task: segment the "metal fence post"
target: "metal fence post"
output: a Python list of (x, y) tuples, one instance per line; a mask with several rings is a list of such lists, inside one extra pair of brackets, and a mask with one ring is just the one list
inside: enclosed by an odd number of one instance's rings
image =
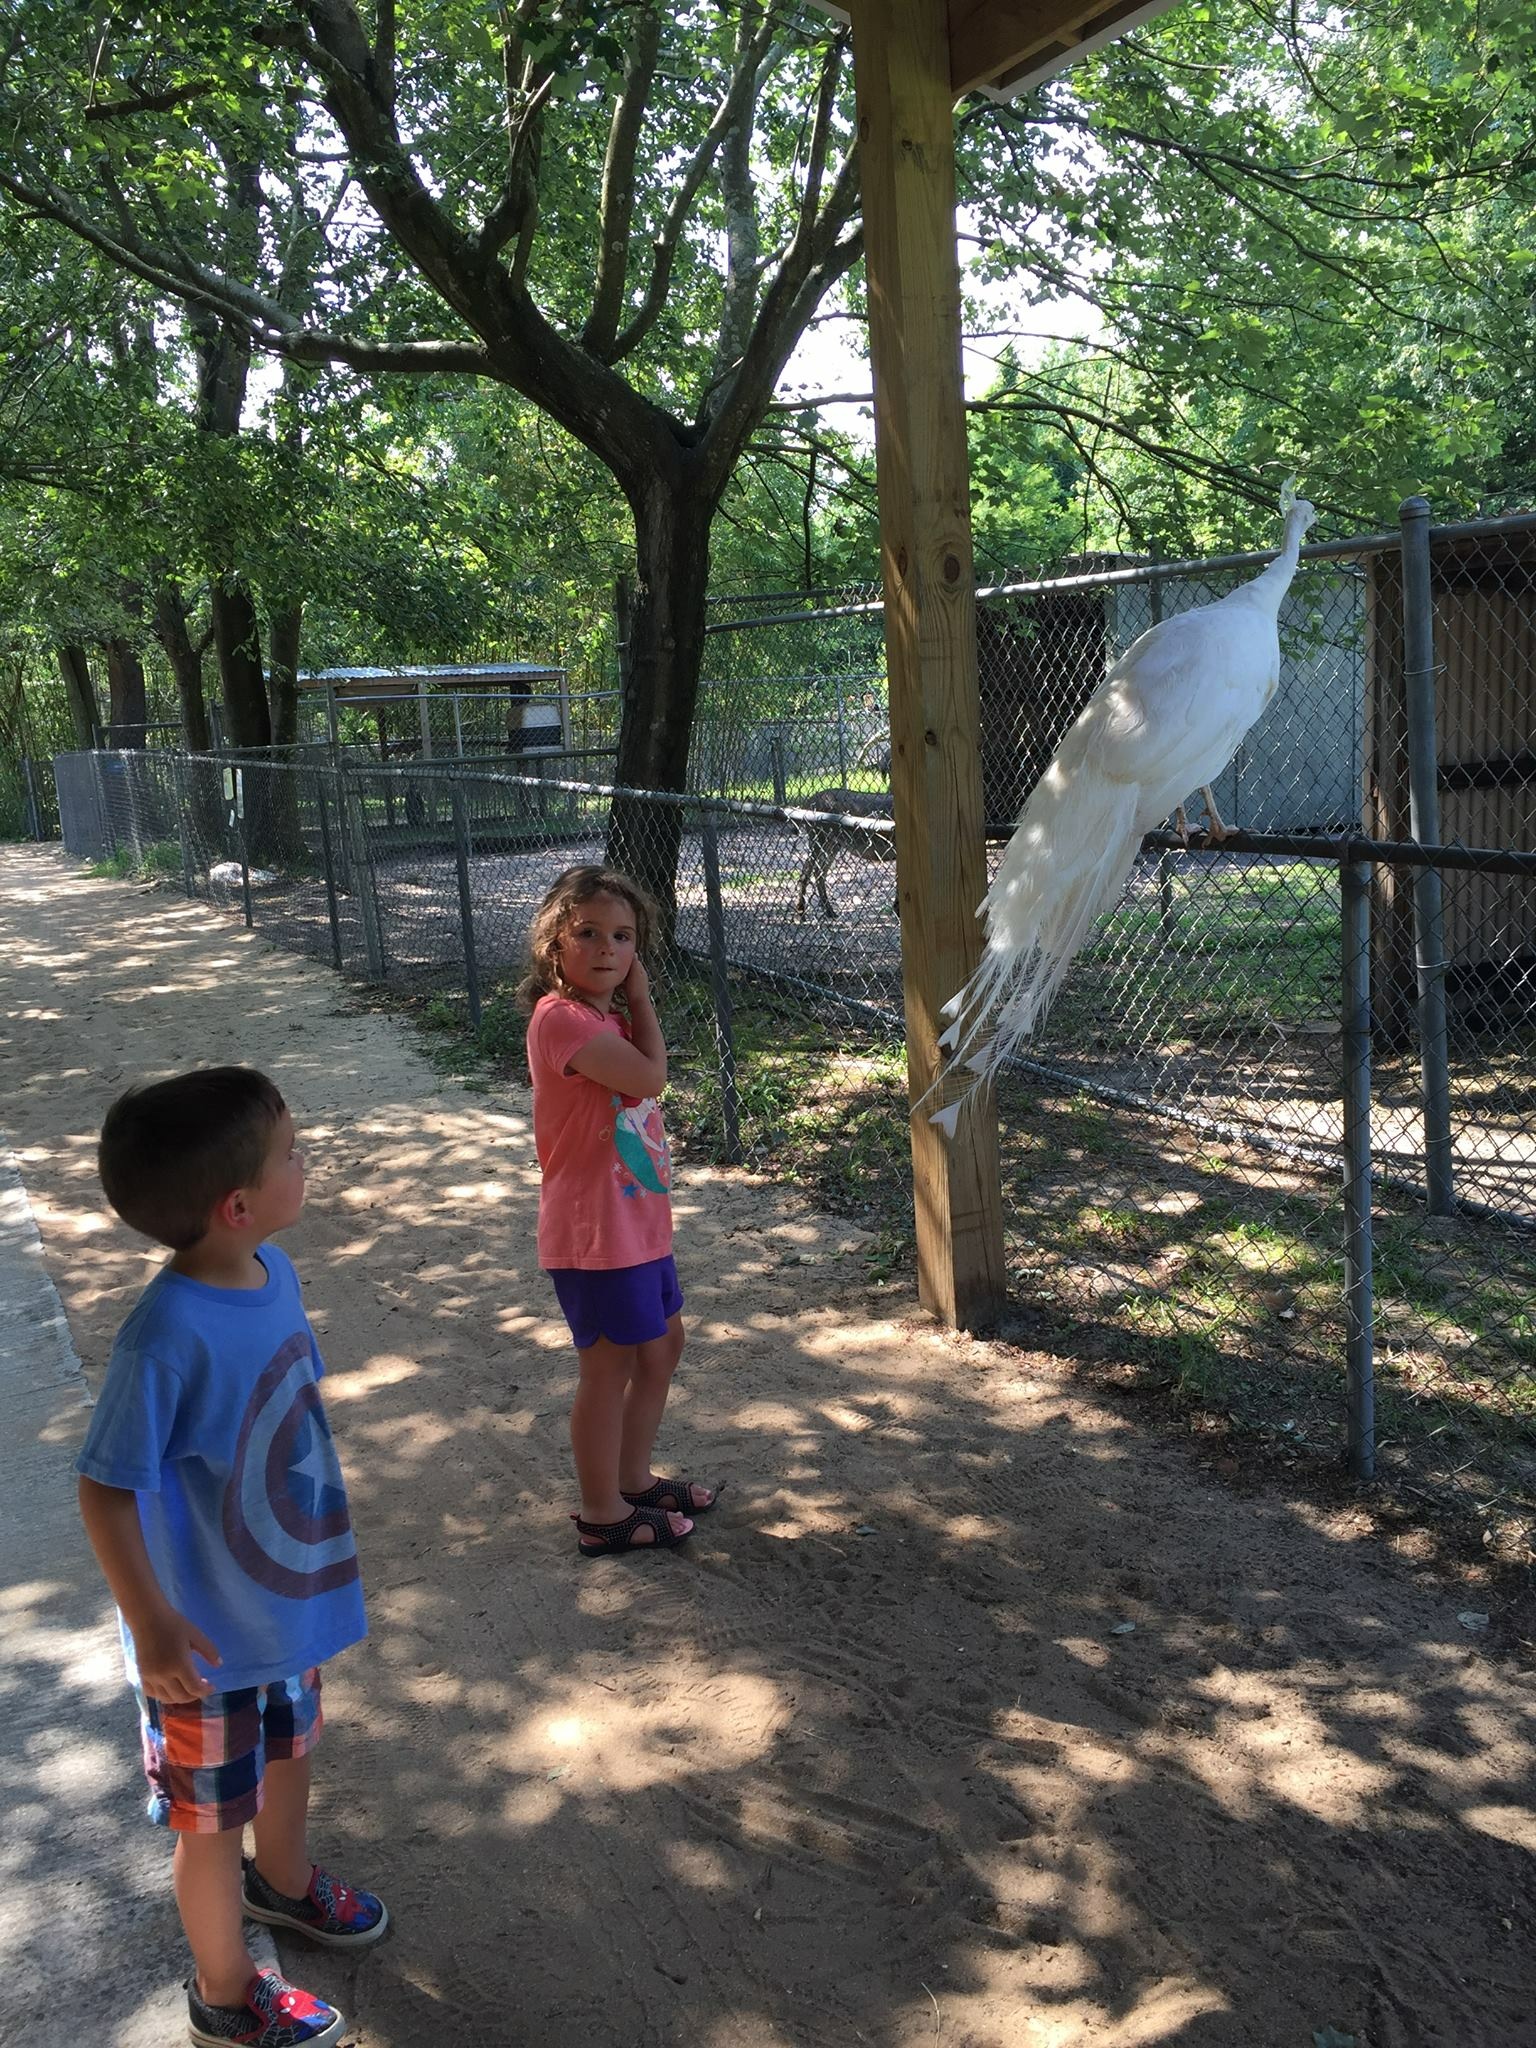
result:
[(42, 841), (45, 835), (42, 828), (41, 815), (31, 758), (23, 753), (21, 760), (27, 811), (31, 836), (35, 841)]
[(366, 971), (369, 979), (382, 982), (385, 972), (384, 953), (374, 883), (373, 867), (368, 842), (361, 784), (344, 771), (338, 779), (338, 797), (341, 807), (353, 887), (357, 900), (363, 936)]
[(1354, 1477), (1372, 1479), (1375, 1459), (1371, 1123), (1371, 984), (1370, 863), (1345, 861), (1340, 867), (1342, 906), (1342, 1083), (1348, 1462)]
[(462, 787), (456, 775), (450, 782), (450, 797), (452, 814), (469, 1021), (472, 1029), (478, 1032), (481, 1022), (481, 1007), (469, 866), (469, 843)]
[[(1157, 854), (1157, 877), (1159, 897), (1159, 931), (1161, 944), (1170, 945), (1176, 937), (1178, 925), (1174, 889), (1175, 863), (1170, 850), (1162, 847)], [(1160, 623), (1164, 615), (1164, 586), (1161, 579), (1155, 578), (1148, 583), (1148, 604), (1150, 625)]]
[(178, 839), (181, 860), (184, 894), (190, 900), (193, 896), (192, 865), (188, 827), (187, 757), (178, 753), (172, 756), (172, 774), (175, 797)]
[(738, 1090), (732, 1009), (727, 974), (723, 904), (720, 882), (717, 826), (714, 811), (706, 809), (702, 816), (702, 858), (706, 890), (708, 946), (721, 1088), (723, 1138), (721, 1158), (724, 1163), (738, 1163), (741, 1156)]
[(98, 823), (97, 841), (101, 856), (115, 854), (118, 850), (115, 826), (111, 816), (106, 784), (108, 753), (98, 748), (89, 755), (93, 770), (92, 780)]
[(343, 955), (340, 931), (335, 868), (326, 794), (326, 776), (322, 771), (315, 771), (316, 803), (324, 871), (333, 960), (338, 973), (343, 967)]
[(236, 809), (245, 926), (252, 930), (254, 923), (250, 873), (245, 774), (244, 766), (237, 766), (234, 771), (235, 781)]
[[(1400, 506), (1403, 601), (1403, 670), (1412, 835), (1422, 844), (1439, 845), (1438, 777), (1439, 773), (1428, 503), (1423, 497), (1409, 497)], [(1450, 1215), (1456, 1210), (1450, 1116), (1442, 881), (1439, 870), (1423, 866), (1415, 874), (1414, 906), (1427, 1208), (1431, 1215)]]

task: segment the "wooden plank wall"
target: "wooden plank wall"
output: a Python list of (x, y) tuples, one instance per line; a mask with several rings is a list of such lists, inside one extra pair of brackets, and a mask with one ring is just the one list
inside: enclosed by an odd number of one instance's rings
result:
[[(1536, 852), (1536, 535), (1436, 544), (1432, 564), (1441, 837), (1446, 843)], [(1402, 663), (1400, 568), (1395, 554), (1373, 559), (1367, 593), (1364, 828), (1375, 838), (1410, 838)], [(1453, 974), (1453, 1017), (1459, 988), (1473, 989), (1536, 958), (1536, 888), (1517, 877), (1455, 873), (1445, 878), (1444, 945)], [(1379, 1027), (1396, 1036), (1411, 1017), (1415, 980), (1410, 873), (1379, 870), (1375, 911), (1375, 1005)]]

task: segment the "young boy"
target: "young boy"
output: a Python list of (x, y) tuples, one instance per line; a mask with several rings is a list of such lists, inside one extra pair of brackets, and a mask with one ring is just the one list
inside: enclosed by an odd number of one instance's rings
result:
[[(101, 1135), (98, 1166), (109, 1202), (128, 1224), (173, 1252), (121, 1328), (77, 1468), (84, 1526), (119, 1609), (130, 1675), (139, 1701), (151, 1820), (175, 1830), (174, 1893), (197, 1968), (187, 1987), (191, 2040), (266, 2048), (330, 2048), (345, 2031), (339, 2011), (253, 1964), (242, 1933), (243, 1913), (337, 1948), (359, 1948), (383, 1934), (389, 1917), (381, 1901), (311, 1865), (305, 1840), (311, 1752), (321, 1730), (319, 1665), (367, 1632), (345, 1489), (316, 1383), (323, 1370), (290, 1260), (265, 1240), (298, 1220), (305, 1192), (292, 1118), (273, 1082), (251, 1068), (208, 1068), (125, 1093), (110, 1108)], [(241, 1861), (245, 1823), (252, 1823), (254, 1861)]]

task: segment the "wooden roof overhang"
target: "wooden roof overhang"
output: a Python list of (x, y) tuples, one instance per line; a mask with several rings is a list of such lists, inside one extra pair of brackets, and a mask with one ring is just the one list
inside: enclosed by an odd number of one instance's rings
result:
[[(1086, 6), (1082, 0), (947, 0), (950, 87), (956, 100), (974, 90), (1001, 101), (1033, 88), (1071, 64), (1177, 4), (1177, 0), (1100, 0)], [(850, 19), (849, 9), (830, 0), (812, 0), (819, 10), (845, 22)]]

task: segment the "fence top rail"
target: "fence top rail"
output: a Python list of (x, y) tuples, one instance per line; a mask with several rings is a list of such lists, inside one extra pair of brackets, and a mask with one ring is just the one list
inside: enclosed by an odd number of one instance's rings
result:
[[(451, 705), (454, 701), (532, 704), (558, 704), (564, 701), (579, 702), (620, 697), (619, 690), (571, 691), (543, 689), (524, 693), (489, 690), (442, 690), (423, 693), (382, 691), (375, 693), (350, 692), (336, 699), (338, 713), (360, 706), (395, 705), (406, 707), (414, 714), (424, 700), (428, 706)], [(315, 711), (323, 708), (323, 694), (316, 690), (305, 694), (312, 699), (305, 708)]]
[[(715, 798), (689, 792), (654, 791), (625, 785), (595, 784), (550, 776), (525, 776), (497, 772), (466, 777), (444, 776), (455, 764), (447, 757), (441, 764), (415, 762), (390, 765), (389, 776), (421, 780), (462, 779), (545, 792), (558, 791), (604, 799), (622, 798), (658, 806), (779, 820), (794, 823), (836, 824), (876, 834), (894, 833), (894, 821), (890, 817), (853, 815), (826, 809), (765, 803), (747, 799)], [(343, 768), (341, 774), (358, 781), (368, 771)]]
[[(656, 791), (630, 786), (488, 770), (447, 755), (442, 760), (332, 767), (327, 764), (260, 763), (255, 765), (354, 785), (383, 776), (393, 781), (469, 781), (545, 793), (558, 791), (605, 800), (616, 799), (728, 816), (764, 818), (799, 825), (832, 824), (872, 835), (894, 834), (894, 819), (815, 807), (713, 797), (690, 792)], [(1354, 834), (1274, 834), (1231, 830), (1216, 844), (1193, 848), (1175, 832), (1156, 830), (1145, 834), (1142, 847), (1154, 850), (1281, 854), (1333, 864), (1368, 863), (1536, 876), (1536, 853), (1494, 848), (1377, 840)], [(194, 763), (202, 761), (223, 772), (242, 765), (228, 756), (167, 753), (163, 758)], [(1006, 840), (1014, 828), (1010, 822), (988, 822), (985, 829), (988, 840)], [(111, 749), (53, 756), (54, 761), (108, 757)]]
[[(976, 588), (976, 600), (1084, 591), (1260, 568), (1277, 557), (1274, 549), (1164, 562), (1146, 562), (1125, 569), (1089, 571), (1073, 575), (1010, 581)], [(879, 613), (884, 609), (883, 597), (868, 601), (816, 610), (772, 614), (710, 623), (704, 628), (707, 634), (738, 632), (760, 627), (799, 624)], [(1345, 561), (1401, 548), (1401, 532), (1392, 530), (1305, 545), (1300, 551), (1301, 562)], [(1536, 531), (1536, 512), (1521, 512), (1490, 520), (1430, 526), (1430, 546)]]
[(471, 677), (518, 679), (563, 676), (567, 670), (560, 663), (492, 662), (439, 665), (421, 664), (342, 666), (313, 671), (301, 670), (296, 678), (302, 691), (322, 691), (331, 686), (355, 680), (383, 682), (392, 678), (415, 682)]
[[(1364, 863), (1410, 867), (1477, 871), (1536, 877), (1536, 852), (1403, 841), (1381, 841), (1354, 834), (1278, 834), (1229, 830), (1223, 840), (1193, 849), (1202, 852), (1283, 854), (1341, 865)], [(1157, 850), (1190, 851), (1188, 844), (1177, 834), (1166, 830), (1146, 833), (1143, 844)]]

